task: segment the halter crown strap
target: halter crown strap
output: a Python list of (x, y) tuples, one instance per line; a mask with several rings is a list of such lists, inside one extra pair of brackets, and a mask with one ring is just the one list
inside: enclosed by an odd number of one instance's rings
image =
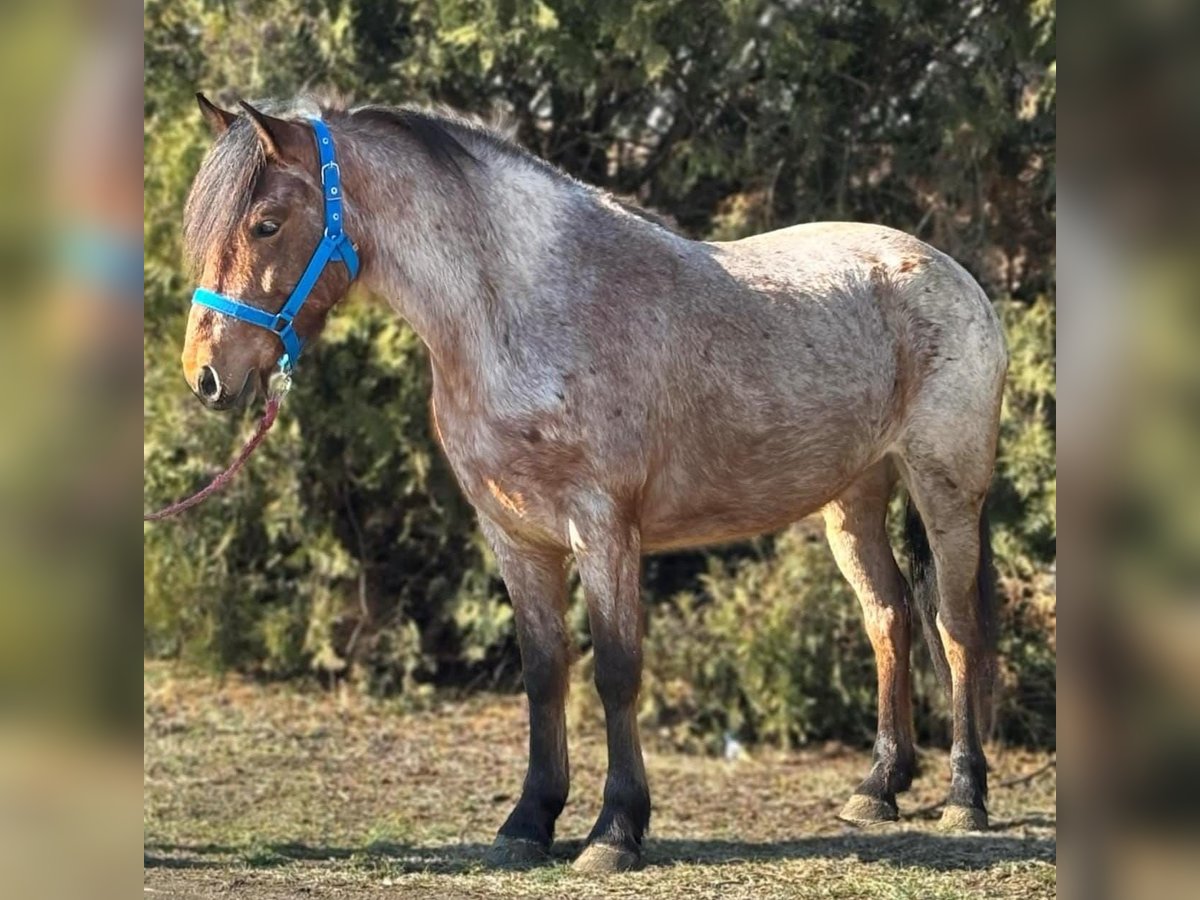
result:
[(315, 249), (300, 279), (281, 309), (276, 313), (271, 313), (237, 299), (200, 287), (193, 294), (192, 302), (273, 332), (280, 338), (284, 352), (279, 361), (280, 368), (286, 372), (294, 366), (304, 343), (295, 332), (293, 322), (327, 265), (335, 258), (346, 266), (351, 280), (357, 277), (359, 266), (357, 254), (343, 227), (343, 191), (334, 141), (325, 123), (319, 119), (309, 119), (314, 132), (320, 163), (320, 175), (323, 195), (324, 227), (323, 237)]

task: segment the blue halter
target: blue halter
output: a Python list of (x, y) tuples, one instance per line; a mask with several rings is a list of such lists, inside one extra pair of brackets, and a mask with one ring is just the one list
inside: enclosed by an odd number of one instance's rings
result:
[(324, 202), (324, 235), (315, 249), (301, 278), (278, 313), (271, 313), (236, 299), (202, 288), (195, 290), (192, 302), (273, 332), (280, 338), (284, 351), (279, 360), (280, 369), (286, 373), (294, 367), (304, 343), (295, 332), (293, 322), (325, 268), (337, 256), (345, 265), (352, 281), (358, 274), (359, 262), (351, 241), (343, 231), (343, 195), (333, 139), (324, 121), (314, 118), (309, 120), (315, 134), (320, 161), (320, 171)]

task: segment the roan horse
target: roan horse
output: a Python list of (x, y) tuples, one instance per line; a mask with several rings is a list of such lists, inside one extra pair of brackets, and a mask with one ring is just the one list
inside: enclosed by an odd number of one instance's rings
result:
[[(322, 233), (322, 198), (312, 126), (298, 115), (321, 116), (335, 138), (344, 188), (346, 233), (356, 242), (363, 284), (405, 317), (428, 346), (433, 372), (432, 416), (437, 436), (495, 552), (514, 607), (529, 708), (529, 763), (521, 794), (490, 852), (494, 863), (526, 863), (545, 856), (569, 789), (564, 709), (570, 650), (565, 618), (567, 557), (573, 554), (586, 596), (598, 689), (606, 715), (608, 762), (603, 808), (575, 868), (586, 871), (626, 870), (639, 864), (651, 807), (635, 716), (642, 665), (641, 555), (646, 552), (732, 540), (770, 531), (821, 510), (836, 561), (858, 595), (878, 666), (878, 733), (873, 766), (840, 815), (857, 825), (897, 819), (896, 793), (909, 788), (915, 768), (909, 669), (911, 609), (921, 613), (934, 657), (952, 695), (951, 785), (942, 823), (959, 828), (986, 828), (986, 764), (982, 749), (993, 661), (984, 502), (993, 468), (1007, 356), (998, 320), (982, 289), (957, 262), (913, 237), (880, 226), (813, 222), (730, 243), (687, 240), (604, 193), (572, 179), (493, 133), (448, 115), (381, 107), (319, 109), (305, 101), (269, 116), (245, 104), (238, 116), (198, 98), (217, 137), (194, 182), (185, 213), (185, 250), (202, 286), (274, 312), (283, 304)], [(198, 305), (192, 307), (183, 356), (185, 378), (207, 406), (220, 410), (246, 400), (263, 384), (281, 351), (272, 333)], [(909, 491), (917, 547), (913, 603), (885, 533), (886, 507), (898, 481)], [(313, 338), (349, 287), (345, 267), (327, 267), (294, 324), (300, 338)]]

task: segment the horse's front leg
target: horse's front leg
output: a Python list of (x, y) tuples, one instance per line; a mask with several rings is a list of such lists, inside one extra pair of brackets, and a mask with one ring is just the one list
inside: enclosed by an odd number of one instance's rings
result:
[(483, 529), (495, 552), (514, 608), (524, 681), (529, 707), (529, 762), (519, 800), (501, 828), (487, 857), (493, 865), (521, 865), (545, 860), (554, 836), (555, 823), (565, 804), (570, 786), (565, 715), (570, 647), (564, 616), (566, 603), (565, 552), (550, 549), (526, 547), (513, 542), (492, 524), (484, 521)]
[(579, 872), (625, 871), (641, 863), (641, 842), (650, 819), (650, 800), (637, 727), (637, 699), (641, 681), (643, 624), (640, 591), (640, 535), (636, 524), (623, 517), (605, 503), (590, 504), (591, 513), (571, 519), (570, 536), (586, 598), (594, 653), (595, 681), (606, 716), (608, 763), (602, 810), (574, 867)]

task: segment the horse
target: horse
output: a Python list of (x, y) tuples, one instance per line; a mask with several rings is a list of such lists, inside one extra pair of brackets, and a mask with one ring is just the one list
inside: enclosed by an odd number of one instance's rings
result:
[[(194, 180), (184, 212), (184, 255), (205, 292), (238, 296), (270, 318), (294, 289), (322, 233), (326, 161), (314, 140), (314, 116), (336, 143), (345, 233), (353, 243), (356, 266), (326, 265), (290, 325), (301, 341), (316, 338), (358, 271), (366, 290), (386, 300), (424, 341), (432, 365), (432, 427), (496, 559), (513, 606), (528, 708), (528, 765), (521, 792), (487, 856), (496, 865), (529, 865), (546, 858), (570, 787), (565, 709), (571, 646), (565, 622), (567, 563), (573, 557), (586, 599), (598, 691), (605, 715), (608, 762), (602, 809), (574, 866), (584, 872), (624, 871), (640, 865), (651, 808), (636, 715), (643, 660), (640, 572), (642, 554), (744, 539), (821, 513), (835, 560), (856, 593), (875, 655), (879, 690), (877, 737), (870, 771), (849, 797), (840, 818), (861, 826), (898, 819), (896, 795), (910, 787), (916, 767), (909, 662), (914, 611), (952, 698), (950, 785), (941, 824), (958, 829), (986, 829), (987, 767), (981, 740), (988, 722), (995, 635), (985, 505), (994, 463), (1007, 352), (999, 321), (983, 289), (955, 260), (912, 236), (878, 225), (832, 222), (802, 224), (731, 242), (692, 241), (602, 190), (583, 184), (488, 128), (452, 113), (403, 107), (319, 105), (305, 98), (272, 107), (228, 111), (197, 95), (216, 137)], [(280, 354), (280, 338), (270, 330), (197, 302), (189, 313), (182, 361), (185, 379), (206, 407), (227, 410), (262, 390)], [(895, 559), (885, 526), (890, 497), (904, 487), (915, 555), (910, 588)]]

